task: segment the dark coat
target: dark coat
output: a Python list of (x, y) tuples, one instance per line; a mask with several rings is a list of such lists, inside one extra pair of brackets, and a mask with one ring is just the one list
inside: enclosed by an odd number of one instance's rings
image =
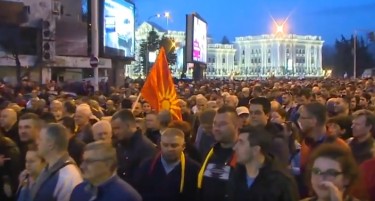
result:
[(248, 201), (252, 200), (261, 201), (298, 201), (298, 191), (295, 182), (292, 177), (288, 174), (286, 170), (277, 163), (274, 159), (270, 157), (266, 157), (264, 165), (259, 171), (258, 175), (255, 179), (253, 184), (249, 188), (247, 184), (247, 175), (245, 167), (242, 165), (237, 165), (237, 166), (230, 176), (228, 188), (228, 201)]
[(141, 132), (141, 130), (137, 130), (132, 137), (128, 140), (118, 141), (116, 146), (118, 163), (118, 168), (117, 172), (120, 178), (121, 178), (132, 185), (135, 173), (140, 164), (145, 160), (154, 156), (156, 152), (156, 146), (145, 136)]
[(137, 184), (135, 186), (138, 191), (142, 196), (144, 201), (155, 201), (159, 200), (168, 201), (193, 201), (196, 199), (197, 189), (197, 178), (199, 170), (199, 165), (194, 161), (187, 157), (186, 156), (185, 163), (185, 179), (183, 191), (182, 193), (179, 192), (180, 188), (181, 176), (181, 163), (174, 168), (169, 174), (166, 174), (163, 165), (161, 161), (160, 154), (158, 156), (148, 160), (143, 163), (137, 172), (136, 181)]
[(283, 126), (279, 124), (269, 122), (264, 128), (271, 134), (272, 134), (272, 144), (271, 149), (270, 151), (273, 156), (278, 160), (286, 167), (289, 165), (289, 161), (291, 153), (289, 152), (288, 141), (284, 134), (283, 135), (284, 130)]
[(5, 162), (3, 166), (0, 166), (0, 196), (1, 200), (7, 201), (8, 200), (12, 200), (11, 198), (7, 198), (5, 194), (4, 195), (3, 187), (5, 183), (9, 184), (12, 188), (12, 190), (14, 196), (18, 186), (18, 176), (22, 169), (22, 166), (20, 160), (20, 152), (16, 144), (9, 138), (0, 135), (0, 155), (3, 155), (5, 159), (6, 158), (10, 158), (10, 160), (6, 161)]

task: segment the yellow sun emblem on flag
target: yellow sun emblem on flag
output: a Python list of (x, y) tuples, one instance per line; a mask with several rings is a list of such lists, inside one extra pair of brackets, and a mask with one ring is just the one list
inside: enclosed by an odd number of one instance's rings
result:
[(170, 89), (169, 86), (167, 89), (165, 88), (163, 83), (161, 83), (161, 89), (158, 94), (159, 108), (160, 106), (159, 110), (168, 110), (171, 112), (172, 116), (176, 117), (178, 119), (180, 118), (179, 114), (180, 108), (178, 104), (178, 101), (177, 96), (175, 91)]

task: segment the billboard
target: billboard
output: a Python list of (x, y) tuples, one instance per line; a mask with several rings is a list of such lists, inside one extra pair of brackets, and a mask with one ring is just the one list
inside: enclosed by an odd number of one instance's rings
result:
[(186, 34), (187, 32), (186, 41), (186, 62), (207, 63), (207, 29), (208, 31), (207, 23), (201, 18), (196, 14), (190, 14), (192, 15), (187, 15), (187, 19)]
[(88, 56), (88, 43), (89, 45), (88, 36), (88, 24), (90, 21), (88, 12), (90, 5), (88, 0), (65, 0), (60, 2), (62, 7), (61, 12), (61, 17), (56, 22), (55, 47), (56, 55), (63, 56)]
[(134, 8), (134, 4), (131, 3), (124, 0), (104, 0), (104, 5), (102, 5), (102, 25), (101, 32), (102, 30), (101, 38), (102, 36), (101, 52), (103, 56), (112, 57), (133, 58), (135, 54), (134, 47), (135, 49), (135, 23)]
[(207, 23), (200, 19), (196, 16), (194, 16), (193, 21), (193, 61), (197, 62), (206, 63), (207, 61)]

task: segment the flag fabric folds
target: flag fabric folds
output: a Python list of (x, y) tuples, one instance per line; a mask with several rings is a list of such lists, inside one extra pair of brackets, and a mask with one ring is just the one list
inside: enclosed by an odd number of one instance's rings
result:
[(165, 50), (162, 47), (156, 60), (149, 74), (146, 79), (141, 91), (142, 96), (150, 105), (153, 108), (158, 112), (162, 110), (169, 110), (174, 119), (182, 120), (181, 114), (181, 110), (178, 104), (178, 100), (177, 95), (173, 81), (172, 76), (170, 72)]

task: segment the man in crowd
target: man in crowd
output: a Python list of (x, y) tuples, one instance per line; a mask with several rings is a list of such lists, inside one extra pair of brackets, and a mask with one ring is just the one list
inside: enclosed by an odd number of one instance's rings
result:
[(205, 157), (203, 164), (199, 173), (198, 178), (199, 200), (212, 201), (224, 201), (226, 198), (226, 192), (229, 176), (236, 163), (233, 147), (237, 139), (239, 124), (239, 120), (235, 109), (228, 106), (224, 106), (219, 108), (213, 122), (213, 134), (215, 139), (218, 143), (211, 149)]
[(44, 127), (41, 131), (40, 136), (37, 142), (38, 148), (38, 152), (45, 160), (47, 165), (36, 181), (31, 190), (31, 200), (35, 201), (48, 200), (65, 201), (69, 199), (75, 186), (82, 182), (82, 178), (80, 172), (73, 159), (68, 155), (68, 142), (69, 144), (67, 130), (62, 124), (53, 123)]
[(0, 114), (0, 125), (3, 132), (5, 136), (10, 138), (11, 139), (18, 145), (20, 144), (20, 140), (18, 132), (17, 115), (16, 111), (10, 108), (6, 108), (2, 110)]
[(184, 154), (185, 143), (184, 134), (181, 130), (174, 128), (168, 128), (162, 133), (160, 146), (162, 152), (155, 157), (147, 161), (143, 164), (138, 172), (136, 179), (137, 184), (137, 188), (143, 197), (143, 201), (152, 201), (157, 200), (172, 201), (176, 200), (183, 201), (194, 201), (196, 198), (197, 188), (196, 183), (199, 169), (199, 165)]
[(76, 133), (78, 139), (79, 139), (86, 143), (86, 144), (94, 141), (93, 137), (92, 130), (90, 122), (90, 117), (93, 116), (92, 112), (89, 105), (85, 104), (80, 104), (82, 105), (77, 106), (75, 116), (74, 114), (74, 119), (77, 127), (78, 129)]
[(108, 121), (104, 120), (101, 120), (93, 125), (92, 127), (94, 140), (96, 141), (101, 140), (108, 142), (106, 143), (111, 143), (112, 141), (112, 129), (111, 125)]
[(134, 184), (134, 177), (135, 173), (141, 162), (150, 157), (154, 156), (156, 149), (155, 145), (145, 136), (141, 132), (136, 126), (136, 122), (135, 118), (130, 110), (123, 109), (114, 114), (111, 120), (111, 124), (113, 131), (114, 136), (117, 141), (116, 148), (117, 146), (117, 151), (118, 167), (117, 172), (120, 177), (125, 181), (131, 184)]
[(83, 177), (85, 181), (75, 187), (70, 198), (70, 201), (89, 201), (93, 200), (100, 201), (120, 201), (124, 200), (129, 201), (142, 201), (141, 197), (135, 189), (126, 182), (121, 179), (116, 173), (117, 165), (116, 149), (112, 145), (112, 144), (105, 141), (98, 141), (88, 144), (85, 148), (83, 158), (83, 162), (81, 166)]
[(286, 170), (270, 153), (270, 149), (272, 145), (272, 135), (263, 128), (246, 127), (240, 130), (240, 133), (234, 149), (236, 153), (238, 165), (231, 175), (229, 183), (229, 188), (228, 192), (229, 200), (238, 201), (252, 200), (273, 201), (298, 201), (298, 190), (293, 178), (288, 174)]

